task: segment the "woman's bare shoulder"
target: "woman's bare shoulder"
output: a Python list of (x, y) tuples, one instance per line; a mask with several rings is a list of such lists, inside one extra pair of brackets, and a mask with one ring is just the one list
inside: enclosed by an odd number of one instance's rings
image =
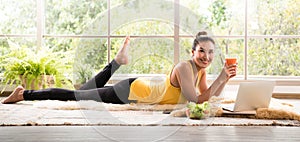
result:
[(183, 61), (179, 62), (178, 64), (176, 64), (175, 68), (178, 69), (185, 69), (190, 66), (188, 62), (189, 61)]

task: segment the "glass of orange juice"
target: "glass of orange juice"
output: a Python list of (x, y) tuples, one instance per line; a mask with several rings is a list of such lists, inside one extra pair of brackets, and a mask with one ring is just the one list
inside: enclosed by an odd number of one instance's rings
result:
[(238, 63), (237, 62), (237, 55), (233, 54), (227, 54), (225, 57), (226, 63), (228, 66), (234, 64)]

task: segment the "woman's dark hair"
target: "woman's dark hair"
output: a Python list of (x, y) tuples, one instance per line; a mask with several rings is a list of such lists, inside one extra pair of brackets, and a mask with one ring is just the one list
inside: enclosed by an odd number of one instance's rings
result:
[(195, 38), (193, 43), (192, 50), (196, 50), (196, 46), (201, 42), (206, 42), (208, 41), (212, 42), (215, 46), (215, 41), (210, 37), (208, 35), (206, 31), (201, 31), (197, 33), (196, 38)]

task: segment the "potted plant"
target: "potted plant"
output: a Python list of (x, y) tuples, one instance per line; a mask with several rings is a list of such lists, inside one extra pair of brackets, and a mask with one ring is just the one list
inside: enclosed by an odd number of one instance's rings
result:
[[(28, 48), (19, 46), (15, 44), (8, 40), (10, 47), (10, 52), (4, 56), (0, 57), (0, 67), (4, 70), (2, 82), (6, 85), (10, 85), (14, 84), (21, 85), (25, 88), (34, 90), (41, 89), (49, 87), (62, 87), (63, 84), (70, 83), (64, 75), (63, 73), (71, 67), (71, 66), (67, 64), (65, 59), (66, 53), (60, 52), (53, 52), (51, 49), (43, 48), (44, 49), (36, 52)], [(5, 89), (5, 86), (2, 91), (2, 93)]]
[(76, 62), (78, 63), (74, 65), (74, 83), (75, 81), (74, 88), (77, 89), (78, 89), (85, 83), (90, 79), (92, 78), (93, 74), (93, 70), (91, 65), (82, 63), (80, 62)]

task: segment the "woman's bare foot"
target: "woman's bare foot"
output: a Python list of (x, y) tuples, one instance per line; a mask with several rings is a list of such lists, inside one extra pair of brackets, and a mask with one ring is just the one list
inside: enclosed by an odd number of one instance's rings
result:
[(16, 103), (16, 102), (24, 100), (23, 95), (24, 90), (25, 90), (22, 86), (18, 86), (8, 97), (1, 101), (1, 103), (5, 104), (12, 103)]
[(125, 40), (122, 47), (120, 48), (115, 58), (115, 60), (119, 65), (123, 65), (128, 64), (128, 48), (130, 41), (130, 36), (126, 36)]

